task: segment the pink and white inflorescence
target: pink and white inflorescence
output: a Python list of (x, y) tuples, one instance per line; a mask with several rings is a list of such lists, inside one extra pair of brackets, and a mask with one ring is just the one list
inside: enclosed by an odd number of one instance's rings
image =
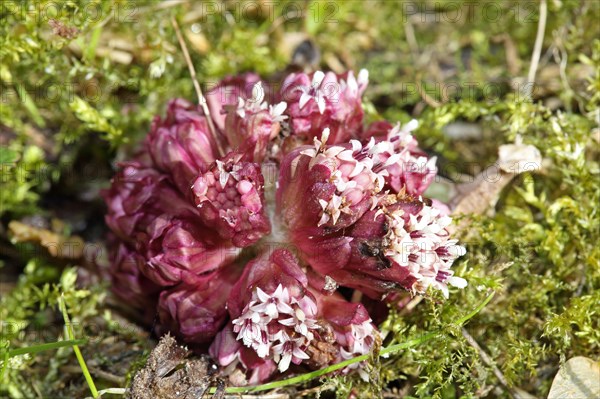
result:
[[(433, 289), (448, 297), (449, 287), (464, 288), (467, 281), (455, 275), (451, 265), (466, 252), (450, 234), (448, 208), (422, 196), (437, 174), (436, 160), (420, 149), (413, 133), (419, 123), (393, 124), (382, 120), (365, 127), (362, 97), (368, 83), (368, 72), (337, 74), (317, 71), (311, 74), (291, 73), (276, 93), (254, 73), (226, 78), (206, 95), (210, 116), (201, 107), (178, 98), (169, 103), (166, 118), (156, 118), (141, 150), (132, 161), (125, 162), (103, 195), (108, 207), (106, 221), (112, 232), (111, 276), (115, 293), (140, 311), (143, 320), (158, 320), (157, 334), (170, 331), (201, 353), (207, 351), (234, 385), (258, 384), (284, 374), (319, 368), (371, 352), (381, 341), (367, 308), (359, 301), (350, 301), (344, 295), (363, 293), (365, 303), (381, 303), (401, 292), (424, 294)], [(340, 372), (356, 371), (367, 380), (369, 376), (362, 364), (355, 363)]]

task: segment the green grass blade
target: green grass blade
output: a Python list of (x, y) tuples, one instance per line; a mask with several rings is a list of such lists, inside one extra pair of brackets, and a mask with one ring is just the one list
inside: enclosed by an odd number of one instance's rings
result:
[(8, 359), (9, 361), (9, 356), (8, 352), (6, 352), (3, 357), (3, 362), (2, 367), (0, 370), (0, 382), (3, 381), (5, 370), (7, 369)]
[[(87, 383), (89, 387), (92, 394), (93, 398), (98, 398), (98, 392), (96, 388), (95, 384), (90, 374), (84, 359), (78, 346), (73, 344), (73, 349), (75, 353)], [(65, 323), (67, 334), (70, 340), (75, 340), (73, 331), (68, 314), (65, 302), (64, 303), (64, 298), (62, 295), (59, 299), (59, 306), (62, 312)]]
[(32, 354), (44, 351), (56, 349), (64, 347), (68, 347), (77, 345), (81, 345), (87, 343), (87, 340), (83, 339), (79, 339), (75, 340), (67, 340), (37, 345), (20, 348), (13, 349), (6, 352), (10, 358), (11, 357), (18, 356), (26, 354)]

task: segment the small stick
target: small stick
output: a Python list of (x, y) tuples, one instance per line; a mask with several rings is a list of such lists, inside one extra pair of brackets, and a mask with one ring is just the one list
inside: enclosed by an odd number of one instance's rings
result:
[(536, 38), (532, 55), (530, 67), (528, 75), (527, 84), (525, 91), (526, 97), (531, 97), (536, 74), (541, 54), (542, 47), (545, 31), (546, 22), (547, 16), (547, 0), (541, 0), (540, 7), (540, 13)]
[(510, 394), (513, 398), (518, 399), (525, 399), (530, 397), (527, 393), (517, 388), (512, 388), (506, 379), (506, 378), (496, 365), (489, 355), (484, 351), (473, 337), (469, 334), (467, 330), (463, 327), (461, 330), (463, 335), (469, 344), (471, 346), (478, 351), (479, 355), (483, 362), (491, 368), (493, 373), (499, 381)]
[(196, 72), (194, 67), (187, 47), (178, 24), (174, 16), (171, 17), (171, 22), (174, 28), (181, 48), (190, 73), (200, 106), (201, 106), (206, 117), (210, 132), (217, 146), (218, 151), (221, 156), (225, 155), (220, 143), (219, 139), (208, 108), (206, 99), (204, 97), (196, 76)]

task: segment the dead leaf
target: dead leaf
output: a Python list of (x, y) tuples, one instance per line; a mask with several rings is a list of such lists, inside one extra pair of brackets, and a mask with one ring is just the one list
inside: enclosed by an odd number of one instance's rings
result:
[(186, 37), (191, 44), (194, 49), (200, 54), (206, 54), (210, 49), (210, 42), (202, 32), (196, 32), (190, 29), (185, 31)]
[(596, 361), (582, 356), (578, 356), (570, 359), (560, 368), (552, 384), (548, 397), (548, 399), (575, 399), (600, 398), (600, 364)]
[(520, 139), (514, 144), (508, 144), (500, 146), (499, 151), (499, 166), (504, 172), (516, 174), (535, 171), (541, 169), (542, 158), (540, 153), (536, 146), (519, 143)]
[(58, 233), (42, 228), (35, 227), (18, 221), (11, 221), (8, 226), (13, 241), (18, 243), (21, 242), (30, 242), (37, 243), (46, 248), (51, 256), (66, 259), (78, 259), (82, 257), (85, 243), (81, 237), (77, 236), (66, 237)]
[[(449, 203), (453, 215), (472, 214), (478, 215), (485, 214), (488, 210), (493, 209), (502, 191), (512, 180), (519, 173), (536, 171), (541, 168), (542, 160), (541, 154), (536, 147), (522, 143), (519, 136), (514, 143), (500, 146), (498, 161), (476, 176), (472, 182), (455, 185), (456, 194)], [(462, 230), (468, 226), (468, 221), (464, 220), (450, 230), (455, 231)]]

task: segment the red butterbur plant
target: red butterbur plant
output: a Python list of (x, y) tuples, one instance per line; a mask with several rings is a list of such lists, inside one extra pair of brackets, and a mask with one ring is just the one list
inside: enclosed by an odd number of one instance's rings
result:
[[(209, 113), (181, 99), (170, 102), (166, 118), (156, 118), (144, 147), (134, 161), (125, 163), (104, 195), (108, 207), (107, 224), (118, 239), (113, 249), (111, 274), (115, 293), (138, 307), (154, 308), (158, 321), (157, 332), (171, 331), (201, 352), (206, 348), (234, 385), (245, 385), (268, 381), (280, 375), (320, 368), (370, 352), (381, 344), (377, 329), (364, 305), (347, 301), (338, 291), (338, 287), (360, 291), (376, 303), (399, 292), (424, 295), (433, 287), (448, 297), (450, 286), (464, 288), (466, 281), (454, 275), (452, 264), (465, 251), (447, 231), (451, 220), (444, 205), (421, 197), (437, 173), (435, 159), (420, 150), (412, 132), (418, 124), (393, 125), (383, 121), (364, 127), (361, 97), (367, 85), (367, 72), (361, 71), (356, 79), (351, 71), (340, 76), (332, 73), (292, 74), (286, 78), (275, 103), (265, 102), (264, 84), (254, 73), (227, 78), (207, 94)], [(369, 377), (360, 363), (342, 369), (343, 374), (357, 369), (363, 378)], [(278, 176), (266, 175), (278, 169)]]

